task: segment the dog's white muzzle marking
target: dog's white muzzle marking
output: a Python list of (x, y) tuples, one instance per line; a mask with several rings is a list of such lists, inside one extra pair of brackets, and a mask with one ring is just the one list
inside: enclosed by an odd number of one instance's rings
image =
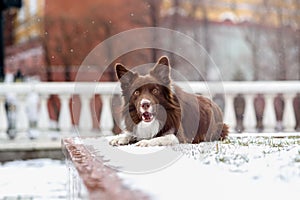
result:
[(140, 112), (142, 113), (146, 111), (151, 112), (152, 112), (153, 108), (151, 104), (151, 101), (147, 99), (142, 99), (140, 103)]
[(150, 100), (146, 99), (143, 98), (140, 103), (140, 108), (139, 108), (142, 115), (142, 119), (143, 121), (148, 123), (152, 121), (154, 118), (153, 111), (153, 107)]

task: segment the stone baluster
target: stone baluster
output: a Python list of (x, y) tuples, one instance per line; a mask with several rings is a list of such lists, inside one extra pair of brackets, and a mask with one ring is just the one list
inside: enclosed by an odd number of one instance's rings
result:
[[(59, 123), (58, 121), (59, 128), (61, 131), (66, 132), (71, 131), (72, 125), (71, 119), (71, 115), (69, 107), (69, 103), (70, 95), (68, 94), (60, 94), (59, 96), (61, 104), (61, 107), (59, 117)], [(63, 134), (67, 134), (69, 133), (65, 133)]]
[(6, 133), (6, 132), (8, 128), (8, 124), (7, 115), (5, 107), (5, 98), (4, 96), (0, 96), (0, 122), (1, 120), (0, 127), (0, 133), (2, 138), (2, 133)]
[(81, 102), (81, 109), (80, 114), (79, 125), (80, 131), (82, 131), (86, 132), (91, 131), (93, 126), (93, 122), (92, 117), (90, 104), (92, 96), (93, 95), (87, 94), (83, 94), (80, 96)]
[(265, 97), (265, 108), (264, 112), (263, 117), (264, 130), (267, 132), (273, 132), (275, 128), (276, 123), (276, 119), (275, 114), (274, 104), (273, 100), (275, 95), (273, 94), (266, 94)]
[(29, 120), (28, 116), (26, 112), (26, 94), (20, 94), (16, 96), (18, 97), (17, 110), (16, 127), (18, 132), (18, 136), (23, 137), (26, 135), (25, 132), (28, 131), (29, 127)]
[(112, 133), (112, 129), (114, 125), (112, 113), (111, 108), (111, 96), (109, 95), (101, 95), (102, 101), (102, 109), (101, 113), (100, 128), (103, 135), (111, 135)]
[(45, 131), (49, 129), (49, 122), (50, 124), (49, 114), (48, 110), (47, 101), (49, 97), (50, 96), (46, 94), (42, 94), (41, 96), (40, 94), (40, 108), (39, 112), (38, 127), (40, 130)]
[(287, 95), (284, 95), (285, 100), (285, 104), (283, 114), (283, 124), (285, 131), (294, 131), (295, 124), (296, 122), (294, 114), (293, 101), (293, 95), (289, 94), (285, 94)]
[(224, 123), (228, 124), (230, 128), (230, 131), (233, 131), (236, 125), (235, 111), (234, 108), (234, 98), (233, 94), (226, 94), (225, 96), (225, 100), (224, 117)]
[(248, 132), (254, 132), (255, 130), (256, 122), (256, 118), (254, 104), (254, 95), (252, 94), (246, 94), (244, 95), (246, 102), (245, 106), (244, 119), (244, 123), (245, 131)]

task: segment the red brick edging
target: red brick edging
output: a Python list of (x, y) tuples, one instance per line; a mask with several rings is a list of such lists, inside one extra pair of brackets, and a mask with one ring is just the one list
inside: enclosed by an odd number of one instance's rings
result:
[(93, 200), (106, 199), (114, 200), (121, 199), (125, 200), (142, 199), (149, 199), (149, 197), (145, 194), (140, 191), (132, 190), (124, 186), (121, 179), (117, 175), (116, 171), (104, 165), (104, 161), (100, 157), (96, 157), (89, 152), (86, 147), (82, 144), (75, 144), (73, 138), (67, 138), (62, 140), (62, 147), (66, 158), (71, 160), (88, 192), (89, 199)]

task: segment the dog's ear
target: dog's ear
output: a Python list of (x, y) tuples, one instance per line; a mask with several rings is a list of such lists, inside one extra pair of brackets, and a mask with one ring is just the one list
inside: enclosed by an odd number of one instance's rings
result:
[(169, 66), (169, 60), (167, 56), (163, 56), (161, 57), (160, 57), (157, 63), (162, 65)]
[(163, 84), (168, 85), (171, 83), (170, 70), (169, 60), (167, 56), (160, 57), (158, 61), (152, 70), (151, 69), (150, 74), (156, 78), (163, 83)]
[(123, 90), (126, 89), (137, 76), (137, 74), (126, 68), (126, 67), (119, 63), (118, 62), (115, 66), (115, 70), (116, 70), (117, 77), (121, 83), (121, 86)]
[(115, 69), (117, 77), (119, 80), (121, 79), (123, 75), (124, 75), (129, 71), (126, 67), (119, 63), (118, 63), (115, 65)]

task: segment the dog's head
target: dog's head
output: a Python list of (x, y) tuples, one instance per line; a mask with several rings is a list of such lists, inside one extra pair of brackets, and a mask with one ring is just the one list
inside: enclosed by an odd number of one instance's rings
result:
[(126, 67), (121, 64), (116, 64), (116, 73), (119, 80), (121, 84), (122, 92), (124, 97), (125, 103), (129, 105), (129, 112), (132, 108), (136, 112), (140, 120), (147, 122), (151, 122), (159, 115), (158, 112), (159, 112), (158, 105), (164, 105), (168, 100), (171, 86), (170, 69), (169, 61), (167, 57), (163, 55), (157, 62), (147, 75), (143, 76), (126, 68)]

